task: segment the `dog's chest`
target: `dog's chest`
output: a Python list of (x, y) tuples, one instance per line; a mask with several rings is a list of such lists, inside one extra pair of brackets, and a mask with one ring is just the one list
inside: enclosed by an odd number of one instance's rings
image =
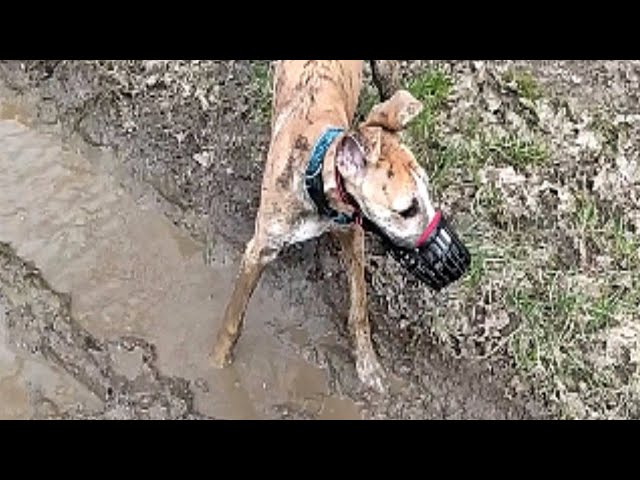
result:
[(288, 243), (294, 243), (303, 242), (320, 236), (336, 225), (332, 222), (327, 220), (316, 215), (311, 216), (306, 218), (302, 218), (295, 222), (288, 236)]

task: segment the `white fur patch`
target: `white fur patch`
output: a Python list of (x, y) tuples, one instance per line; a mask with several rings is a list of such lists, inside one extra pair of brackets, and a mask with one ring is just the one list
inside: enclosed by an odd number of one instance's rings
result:
[(315, 238), (321, 235), (329, 229), (330, 223), (326, 221), (319, 221), (316, 219), (309, 219), (298, 222), (287, 235), (286, 242), (291, 244), (306, 241), (310, 239)]
[(277, 118), (273, 128), (272, 137), (275, 138), (291, 116), (296, 106), (295, 102), (292, 102), (284, 108)]
[(426, 174), (420, 166), (415, 169), (411, 169), (411, 173), (416, 183), (417, 187), (418, 194), (422, 202), (426, 209), (427, 214), (430, 220), (435, 214), (435, 209), (432, 204), (428, 190), (427, 185), (427, 179)]

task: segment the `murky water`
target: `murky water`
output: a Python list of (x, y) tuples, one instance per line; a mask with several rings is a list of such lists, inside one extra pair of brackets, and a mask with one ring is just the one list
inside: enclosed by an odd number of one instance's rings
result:
[[(176, 227), (149, 202), (131, 197), (112, 177), (93, 168), (91, 162), (71, 150), (54, 137), (39, 133), (25, 125), (16, 108), (0, 102), (0, 241), (11, 243), (20, 257), (34, 262), (54, 289), (72, 294), (72, 315), (85, 328), (98, 337), (112, 339), (125, 334), (143, 337), (157, 346), (159, 368), (164, 374), (180, 376), (194, 382), (197, 410), (213, 417), (243, 419), (268, 417), (272, 406), (285, 403), (312, 411), (316, 418), (359, 418), (358, 409), (349, 399), (328, 395), (326, 372), (305, 361), (273, 335), (273, 325), (283, 328), (291, 324), (290, 339), (303, 344), (307, 336), (305, 331), (293, 328), (297, 321), (277, 294), (258, 287), (249, 308), (245, 331), (237, 347), (235, 364), (222, 371), (212, 369), (206, 360), (236, 271), (236, 262), (229, 258), (229, 249), (219, 242), (213, 252), (211, 265), (205, 265), (202, 246)], [(0, 334), (0, 418), (29, 417), (31, 410), (26, 384), (60, 383), (69, 398), (59, 402), (90, 402), (73, 379), (44, 365), (26, 368), (34, 363), (25, 353), (7, 348), (5, 338)], [(142, 361), (124, 353), (113, 360), (116, 366), (125, 376), (134, 377)]]

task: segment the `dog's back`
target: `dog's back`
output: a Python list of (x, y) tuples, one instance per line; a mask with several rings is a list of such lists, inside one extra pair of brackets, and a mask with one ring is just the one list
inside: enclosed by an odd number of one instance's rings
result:
[(325, 60), (295, 60), (276, 62), (274, 77), (274, 86), (272, 135), (275, 141), (284, 124), (288, 124), (287, 130), (296, 132), (308, 129), (310, 125), (320, 122), (333, 123), (345, 127), (349, 125), (355, 112), (361, 87), (363, 61)]
[[(311, 147), (321, 132), (329, 126), (348, 128), (354, 116), (362, 83), (363, 61), (306, 60), (276, 61), (274, 73), (271, 140), (263, 177), (262, 198), (264, 205), (274, 203), (274, 208), (286, 205), (289, 210), (298, 210), (292, 205), (301, 202), (302, 188), (302, 176)], [(265, 206), (262, 210), (270, 212), (271, 208)]]

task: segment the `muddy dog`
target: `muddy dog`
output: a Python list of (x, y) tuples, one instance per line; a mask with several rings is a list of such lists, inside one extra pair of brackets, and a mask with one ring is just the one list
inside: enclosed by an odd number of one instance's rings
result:
[[(399, 133), (422, 109), (422, 104), (407, 91), (381, 92), (387, 99), (373, 107), (363, 123), (351, 128), (362, 84), (364, 61), (304, 61), (281, 61), (276, 63), (274, 73), (271, 137), (264, 173), (254, 235), (246, 246), (232, 295), (227, 305), (211, 356), (211, 363), (219, 368), (230, 362), (233, 348), (240, 335), (247, 305), (265, 266), (275, 259), (283, 247), (331, 232), (339, 243), (350, 281), (350, 307), (348, 324), (353, 337), (357, 372), (360, 380), (369, 387), (383, 392), (386, 388), (386, 377), (372, 345), (368, 318), (364, 266), (364, 233), (360, 220), (364, 215), (400, 245), (413, 245), (435, 214), (427, 189), (427, 176), (410, 151), (401, 141)], [(390, 84), (376, 77), (381, 67), (373, 61), (374, 80), (379, 87)]]

